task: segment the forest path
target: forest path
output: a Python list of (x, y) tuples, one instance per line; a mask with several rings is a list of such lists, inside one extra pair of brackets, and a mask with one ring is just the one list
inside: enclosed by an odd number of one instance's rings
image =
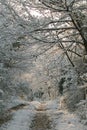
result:
[[(13, 118), (9, 121), (1, 126), (0, 130), (86, 130), (83, 126), (79, 121), (78, 117), (75, 114), (67, 112), (68, 111), (58, 110), (58, 108), (56, 108), (57, 104), (54, 103), (54, 101), (49, 101), (42, 103), (41, 103), (37, 101), (32, 101), (34, 102), (30, 102), (30, 104), (26, 106), (23, 107), (23, 108), (16, 110), (12, 110), (13, 112)], [(54, 105), (55, 107), (53, 107)]]

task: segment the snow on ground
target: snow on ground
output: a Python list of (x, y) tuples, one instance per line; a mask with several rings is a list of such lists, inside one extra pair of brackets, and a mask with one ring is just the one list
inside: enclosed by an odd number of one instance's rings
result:
[[(0, 129), (1, 130), (44, 130), (44, 128), (47, 130), (87, 130), (79, 121), (78, 117), (75, 114), (67, 112), (68, 111), (62, 110), (58, 110), (57, 106), (57, 102), (55, 101), (48, 101), (44, 103), (41, 103), (37, 101), (32, 101), (34, 102), (30, 102), (26, 107), (25, 105), (22, 109), (16, 110), (14, 110), (13, 113), (14, 113), (13, 116), (12, 120), (11, 120), (7, 123), (2, 125)], [(46, 123), (44, 118), (46, 118), (46, 120), (51, 121), (51, 125), (49, 122), (50, 127), (48, 128), (46, 127), (47, 123)], [(31, 127), (31, 124), (33, 124), (33, 127)], [(41, 125), (45, 127), (43, 128), (41, 126)], [(39, 119), (40, 121), (37, 120)], [(39, 117), (40, 115), (40, 119)], [(34, 126), (35, 125), (37, 126)]]
[(55, 130), (86, 130), (84, 126), (80, 123), (78, 118), (73, 114), (67, 113), (69, 112), (59, 111), (61, 112), (57, 111), (53, 113), (51, 112), (52, 113), (51, 116), (53, 118), (53, 122), (55, 125)]
[(27, 109), (21, 109), (23, 110), (19, 110), (16, 112), (15, 113), (12, 120), (6, 124), (3, 125), (0, 130), (29, 130), (29, 127), (31, 123), (32, 119), (35, 114), (34, 111)]

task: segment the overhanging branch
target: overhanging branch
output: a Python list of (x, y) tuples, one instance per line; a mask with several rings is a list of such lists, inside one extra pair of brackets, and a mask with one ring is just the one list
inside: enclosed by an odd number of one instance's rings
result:
[(77, 29), (74, 27), (61, 27), (59, 28), (39, 28), (32, 31), (30, 32), (36, 32), (41, 31), (39, 32), (44, 31), (55, 31), (62, 30), (66, 30)]

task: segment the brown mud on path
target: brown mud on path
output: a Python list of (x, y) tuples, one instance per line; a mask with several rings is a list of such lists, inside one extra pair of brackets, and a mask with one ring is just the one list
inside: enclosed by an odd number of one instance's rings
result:
[(43, 112), (38, 112), (35, 116), (33, 120), (32, 119), (31, 127), (30, 125), (31, 130), (51, 130), (51, 123), (52, 123), (50, 119), (49, 120), (49, 116), (45, 115), (47, 114)]

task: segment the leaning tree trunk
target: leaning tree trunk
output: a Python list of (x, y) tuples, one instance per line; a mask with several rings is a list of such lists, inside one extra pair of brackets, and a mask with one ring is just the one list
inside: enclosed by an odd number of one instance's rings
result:
[(79, 32), (81, 37), (83, 41), (83, 44), (85, 49), (86, 55), (87, 53), (87, 16), (86, 16), (82, 13), (79, 11), (75, 12), (75, 11), (71, 13), (70, 16), (74, 25)]

